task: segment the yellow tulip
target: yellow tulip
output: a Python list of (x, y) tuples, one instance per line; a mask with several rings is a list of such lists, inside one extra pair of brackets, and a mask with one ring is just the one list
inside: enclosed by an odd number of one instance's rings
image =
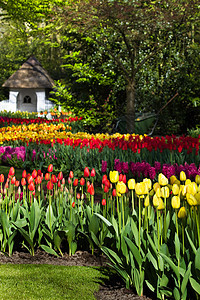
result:
[(195, 197), (195, 198), (197, 201), (197, 205), (200, 205), (200, 192), (198, 192), (194, 195)]
[(163, 186), (161, 189), (161, 197), (166, 198), (170, 197), (169, 196), (169, 187), (167, 186)]
[(116, 191), (121, 194), (124, 194), (126, 191), (126, 186), (124, 182), (120, 181), (119, 180), (116, 186)]
[(196, 203), (198, 203), (196, 198), (194, 197), (195, 196), (189, 193), (186, 193), (186, 197), (187, 201), (190, 206), (194, 206), (198, 204)]
[(180, 190), (179, 186), (178, 185), (174, 183), (172, 187), (172, 192), (174, 195), (178, 195)]
[(196, 184), (200, 184), (200, 175), (197, 174), (195, 177), (195, 180)]
[(135, 180), (136, 179), (129, 179), (128, 182), (128, 188), (131, 190), (135, 188), (135, 183), (136, 185)]
[(191, 180), (190, 179), (186, 179), (185, 184), (186, 185), (190, 184), (191, 182)]
[(161, 172), (158, 176), (158, 181), (161, 186), (164, 186), (168, 184), (168, 180), (166, 176), (165, 178), (165, 174), (164, 176)]
[(113, 183), (117, 183), (119, 180), (119, 175), (118, 171), (110, 171), (109, 176), (111, 182)]
[(197, 184), (195, 182), (191, 182), (191, 183), (186, 185), (186, 189), (187, 193), (191, 193), (189, 194), (195, 195), (197, 192)]
[(177, 179), (175, 175), (172, 175), (170, 178), (170, 183), (172, 186)]
[(150, 202), (149, 196), (148, 194), (145, 198), (144, 202), (144, 206), (147, 207), (149, 206)]
[(178, 214), (178, 218), (182, 218), (181, 219), (186, 217), (186, 211), (185, 207), (181, 207), (179, 210)]
[(145, 195), (143, 194), (148, 194), (148, 188), (145, 182), (139, 182), (141, 183), (136, 183), (135, 187), (135, 191), (138, 196)]
[(181, 185), (180, 188), (180, 196), (185, 197), (187, 190), (187, 186), (185, 185)]
[(178, 196), (173, 196), (171, 200), (171, 204), (174, 209), (178, 209), (180, 206), (180, 197)]
[(158, 198), (161, 197), (161, 189), (159, 188), (157, 188), (156, 193), (156, 195)]
[(165, 207), (163, 200), (161, 198), (157, 198), (159, 199), (159, 205), (157, 207), (158, 210), (163, 210)]
[(152, 186), (152, 182), (151, 179), (145, 178), (146, 179), (142, 179), (144, 180), (142, 181), (146, 183), (149, 190), (151, 190)]
[(153, 205), (154, 207), (158, 207), (159, 205), (159, 197), (157, 197), (156, 193), (153, 197)]
[(159, 187), (160, 189), (160, 185), (157, 181), (155, 184), (154, 182), (153, 189), (156, 193), (156, 191)]
[(186, 175), (184, 171), (181, 171), (180, 174), (180, 180), (182, 181), (186, 181), (187, 177), (186, 179)]

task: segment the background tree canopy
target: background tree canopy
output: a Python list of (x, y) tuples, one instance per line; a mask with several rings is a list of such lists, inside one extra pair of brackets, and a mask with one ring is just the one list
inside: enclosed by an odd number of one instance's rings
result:
[[(194, 127), (200, 123), (199, 117), (200, 87), (200, 70), (199, 45), (200, 37), (199, 16), (200, 1), (180, 0), (154, 1), (132, 0), (127, 1), (101, 0), (65, 1), (61, 0), (49, 1), (17, 1), (0, 1), (2, 10), (1, 19), (1, 37), (0, 42), (2, 50), (0, 56), (1, 76), (0, 85), (26, 60), (29, 55), (34, 54), (58, 84), (52, 97), (55, 101), (67, 109), (73, 110), (77, 115), (85, 115), (86, 130), (105, 131), (112, 128), (113, 121), (123, 117), (127, 124), (126, 132), (134, 132), (135, 113), (154, 112), (156, 116), (158, 112), (178, 91), (178, 96), (161, 111), (156, 129), (158, 134), (185, 133), (188, 128)], [(5, 99), (5, 91), (1, 90), (1, 99)]]

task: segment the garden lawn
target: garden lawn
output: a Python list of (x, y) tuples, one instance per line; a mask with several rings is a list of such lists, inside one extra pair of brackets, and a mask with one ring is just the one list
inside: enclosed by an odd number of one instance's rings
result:
[(0, 299), (10, 300), (17, 299), (23, 300), (34, 299), (48, 299), (53, 300), (66, 299), (73, 300), (95, 299), (93, 292), (98, 291), (100, 282), (102, 283), (103, 278), (107, 278), (106, 275), (102, 275), (99, 269), (95, 267), (69, 266), (39, 265), (28, 264), (18, 265), (6, 264), (8, 265), (0, 265)]

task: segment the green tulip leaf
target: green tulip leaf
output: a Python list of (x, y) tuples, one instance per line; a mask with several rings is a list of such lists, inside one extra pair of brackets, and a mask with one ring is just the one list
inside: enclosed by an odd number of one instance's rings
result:
[(111, 222), (106, 219), (106, 218), (101, 215), (97, 213), (93, 214), (95, 215), (101, 219), (106, 225), (111, 233), (114, 234), (115, 234), (115, 230)]
[(180, 275), (178, 265), (177, 267), (169, 257), (162, 253), (159, 253), (159, 256), (160, 254), (169, 265), (176, 275), (177, 279), (180, 280)]
[(180, 258), (180, 241), (178, 237), (177, 233), (175, 233), (175, 251), (177, 260), (181, 259)]
[(197, 251), (195, 246), (191, 239), (189, 234), (187, 230), (187, 227), (185, 230), (188, 240), (193, 251), (196, 256), (196, 253)]
[(41, 248), (46, 252), (52, 255), (59, 257), (59, 255), (55, 252), (56, 251), (46, 245), (41, 245)]
[(184, 294), (184, 298), (182, 298), (186, 300), (187, 293), (187, 289), (186, 288), (188, 283), (189, 277), (191, 273), (191, 267), (192, 263), (190, 260), (190, 263), (189, 263), (187, 271), (185, 272), (181, 286), (181, 292), (183, 296)]
[(141, 268), (142, 264), (143, 261), (138, 248), (137, 247), (130, 239), (124, 236), (124, 238), (129, 248), (134, 256), (136, 261)]
[(198, 294), (200, 294), (200, 285), (194, 278), (190, 277), (189, 280), (192, 287), (197, 293)]
[(199, 247), (196, 253), (195, 258), (195, 268), (199, 270), (200, 272), (200, 247)]

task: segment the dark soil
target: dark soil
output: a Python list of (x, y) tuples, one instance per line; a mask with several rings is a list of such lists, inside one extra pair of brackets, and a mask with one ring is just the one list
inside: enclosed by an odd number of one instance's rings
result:
[[(95, 254), (93, 255), (86, 251), (76, 251), (75, 255), (69, 256), (68, 254), (64, 254), (63, 257), (55, 257), (46, 253), (46, 252), (39, 250), (38, 249), (33, 257), (29, 253), (21, 251), (15, 251), (11, 257), (4, 254), (0, 253), (0, 264), (8, 264), (6, 263), (15, 264), (49, 264), (53, 265), (74, 266), (84, 266), (103, 267), (103, 269), (106, 273), (107, 267), (107, 260), (105, 256)], [(110, 279), (104, 282), (100, 287), (99, 291), (95, 293), (96, 300), (122, 300), (126, 299), (141, 300), (153, 300), (145, 296), (137, 296), (133, 291), (127, 290), (124, 286), (123, 282), (117, 277), (114, 273), (110, 278)]]

